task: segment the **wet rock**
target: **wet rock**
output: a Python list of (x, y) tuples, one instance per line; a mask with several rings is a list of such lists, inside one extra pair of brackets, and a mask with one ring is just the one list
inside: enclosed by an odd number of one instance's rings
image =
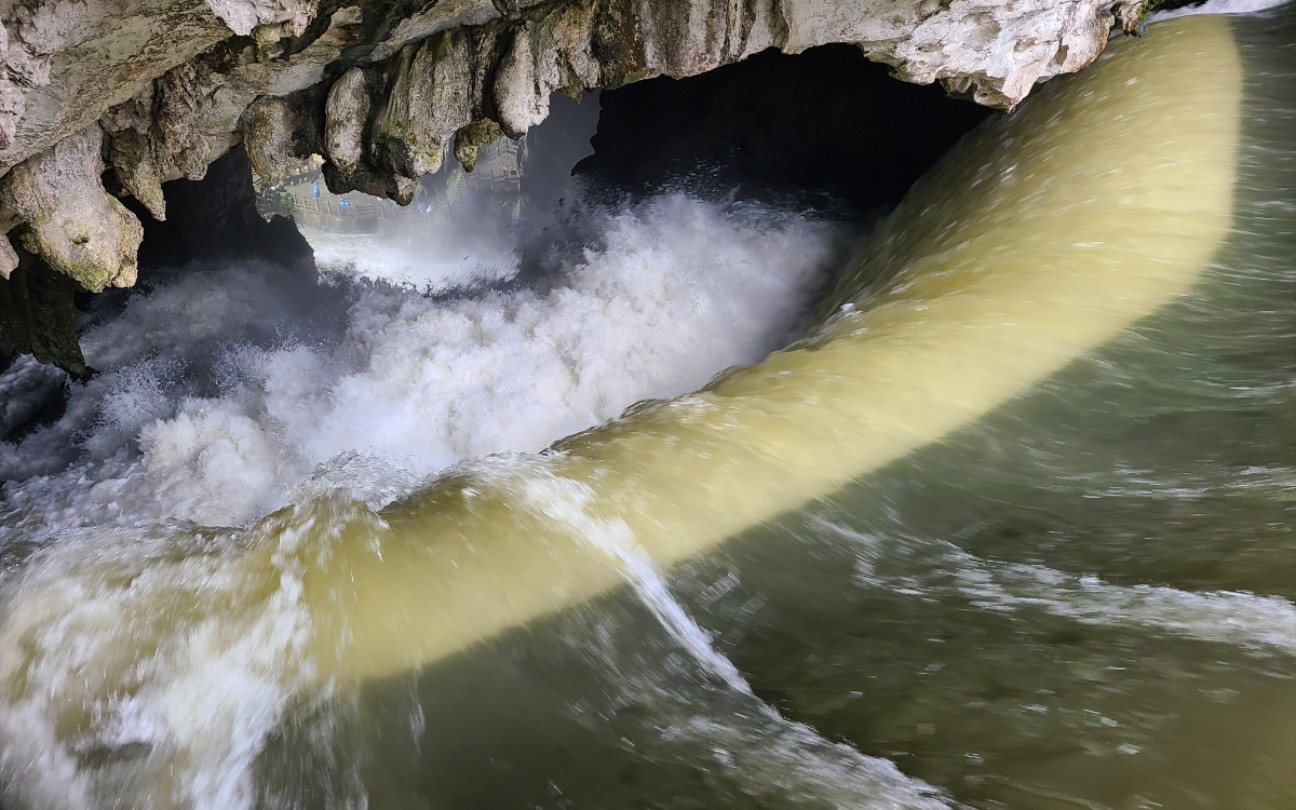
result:
[(365, 151), (364, 138), (368, 128), (368, 121), (374, 97), (377, 91), (375, 85), (377, 80), (358, 68), (351, 68), (338, 79), (329, 90), (325, 106), (325, 146), (335, 169), (344, 176), (352, 176), (360, 170)]
[(372, 165), (368, 148), (371, 118), (375, 105), (381, 102), (385, 78), (382, 71), (375, 69), (350, 68), (332, 85), (326, 99), (324, 113), (324, 153), (331, 158), (323, 170), (328, 189), (338, 194), (356, 190), (373, 196), (389, 198), (405, 204), (412, 200), (417, 184), (417, 179)]
[(231, 35), (229, 29), (199, 0), (13, 0), (0, 5), (0, 122), (0, 172), (93, 124), (107, 109), (141, 94), (158, 76), (194, 58)]
[[(147, 94), (156, 120), (134, 130), (151, 143), (148, 149), (124, 137), (116, 160), (128, 190), (142, 194), (156, 213), (156, 178), (196, 177), (237, 139), (245, 111), (258, 97), (285, 97), (356, 65), (380, 67), (390, 79), (390, 91), (374, 109), (386, 110), (392, 126), (400, 125), (402, 106), (434, 94), (449, 105), (430, 114), (443, 118), (405, 136), (389, 127), (376, 132), (382, 143), (366, 145), (386, 154), (375, 168), (416, 173), (434, 165), (435, 144), (473, 121), (492, 119), (514, 137), (544, 118), (553, 91), (614, 86), (654, 75), (693, 76), (773, 46), (789, 53), (826, 43), (852, 43), (911, 82), (940, 81), (988, 106), (1011, 107), (1040, 79), (1083, 66), (1102, 49), (1116, 13), (1127, 27), (1143, 3), (1133, 0), (1063, 0), (1057, 3), (980, 0), (951, 4), (935, 0), (887, 3), (867, 11), (845, 0), (740, 0), (570, 0), (554, 4), (531, 0), (429, 0), (387, 5), (301, 0), (17, 0), (0, 11), (0, 51), (6, 57), (0, 75), (0, 173), (89, 125), (112, 108)], [(256, 164), (276, 163), (258, 146)], [(484, 81), (494, 83), (489, 93), (474, 87)]]
[[(363, 39), (362, 16), (356, 6), (344, 6), (321, 22), (308, 43), (296, 42), (296, 51), (277, 41), (268, 52), (264, 43), (254, 38), (235, 37), (158, 79), (155, 92), (157, 97), (152, 130), (161, 158), (170, 165), (165, 179), (201, 179), (207, 167), (241, 140), (247, 121), (244, 114), (260, 98), (289, 98), (322, 82), (326, 67), (344, 50)], [(306, 124), (316, 119), (322, 92), (308, 97), (313, 107), (307, 115), (299, 106), (293, 124), (294, 132), (315, 137), (315, 130)], [(262, 149), (257, 159), (273, 166), (291, 157), (282, 155), (275, 161)], [(298, 152), (314, 147), (313, 142), (290, 146)]]
[(16, 249), (0, 236), (0, 251), (6, 250), (15, 258), (15, 267), (0, 282), (0, 368), (5, 368), (18, 353), (32, 354), (39, 361), (57, 366), (76, 376), (84, 375), (88, 372), (75, 331), (80, 315), (75, 298), (81, 287), (73, 279), (52, 269), (38, 258), (20, 248)]
[(323, 124), (317, 112), (319, 108), (319, 87), (313, 87), (287, 97), (262, 96), (247, 109), (242, 127), (244, 145), (254, 171), (270, 183), (280, 182), (293, 174), (303, 161), (323, 150)]
[(482, 119), (462, 128), (455, 133), (454, 144), (455, 157), (468, 173), (472, 171), (483, 149), (490, 144), (504, 137), (504, 133), (498, 123), (489, 119)]
[(72, 137), (66, 138), (44, 153), (14, 168), (0, 183), (0, 205), (15, 214), (23, 224), (19, 231), (25, 247), (57, 270), (76, 280), (85, 289), (96, 293), (109, 286), (130, 287), (136, 279), (136, 253), (143, 234), (139, 221), (121, 203), (106, 193), (101, 182), (103, 132), (97, 124)]
[[(493, 89), (502, 129), (515, 138), (548, 116), (550, 95), (556, 89), (600, 87), (616, 83), (604, 80), (604, 76), (628, 75), (638, 69), (638, 62), (625, 63), (621, 48), (614, 51), (599, 47), (608, 27), (608, 18), (596, 22), (593, 7), (572, 6), (560, 9), (523, 25), (515, 34), (501, 61)], [(606, 62), (600, 60), (596, 51), (601, 51)]]
[(160, 168), (150, 140), (144, 134), (128, 130), (118, 134), (111, 139), (110, 162), (123, 188), (144, 206), (155, 220), (166, 220), (165, 200), (162, 189), (163, 172)]
[(8, 279), (19, 264), (19, 258), (8, 238), (0, 238), (0, 278)]
[[(219, 18), (236, 34), (246, 36), (258, 29), (281, 29), (273, 33), (300, 35), (314, 16), (319, 3), (311, 0), (205, 0), (213, 13)], [(267, 37), (272, 35), (268, 31), (261, 36)]]
[(102, 124), (109, 136), (108, 161), (123, 189), (143, 205), (154, 219), (165, 220), (165, 201), (161, 186), (170, 167), (161, 160), (157, 152), (157, 141), (150, 137), (152, 87), (146, 94), (108, 111), (102, 119)]
[(491, 117), (488, 94), (489, 80), (498, 61), (498, 36), (494, 26), (470, 29), (457, 29), (436, 35), (417, 47), (406, 48), (399, 56), (382, 106), (377, 110), (369, 136), (369, 154), (375, 164), (400, 176), (415, 178), (439, 170), (447, 144), (456, 131), (474, 122)]

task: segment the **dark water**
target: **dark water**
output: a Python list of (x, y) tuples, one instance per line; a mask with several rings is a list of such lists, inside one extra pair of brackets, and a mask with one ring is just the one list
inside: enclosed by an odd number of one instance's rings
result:
[[(647, 453), (626, 468), (651, 484), (659, 467), (674, 483), (654, 514), (630, 516), (629, 541), (616, 534), (613, 462), (572, 490), (549, 471), (550, 457), (505, 457), (377, 514), (352, 501), (297, 493), (300, 504), (248, 529), (199, 529), (178, 519), (94, 524), (77, 510), (75, 530), (21, 510), (62, 484), (29, 482), (7, 501), (9, 550), (38, 535), (44, 551), (14, 555), (0, 580), (0, 763), (6, 807), (735, 808), (1284, 808), (1296, 804), (1296, 163), (1296, 13), (1281, 11), (1231, 20), (1245, 74), (1240, 155), (1229, 236), (1189, 291), (987, 413), (795, 509), (758, 510), (739, 491), (765, 485), (757, 464), (731, 471), (729, 492), (744, 530), (668, 571), (642, 526), (689, 527), (691, 487), (703, 487), (710, 446), (668, 464)], [(397, 545), (423, 517), (462, 509), (460, 536), (437, 536), (462, 580), (492, 587), (463, 597), (437, 554)], [(509, 552), (554, 542), (544, 521), (573, 524), (616, 564), (590, 563), (565, 547), (537, 557)], [(849, 445), (850, 426), (885, 408), (886, 385), (873, 401), (825, 402), (822, 430)], [(162, 480), (202, 516), (202, 495), (134, 469), (95, 480), (110, 494)], [(791, 469), (798, 450), (773, 429), (744, 458), (780, 457)], [(670, 423), (650, 407), (608, 430), (618, 439)], [(723, 418), (679, 405), (682, 443), (696, 421), (723, 436)], [(1175, 150), (1183, 133), (1141, 129), (1136, 119), (1123, 135)], [(934, 396), (962, 397), (957, 367), (919, 385)], [(749, 375), (732, 378), (754, 390), (735, 412), (779, 412)], [(356, 536), (386, 562), (336, 567)], [(1176, 225), (1147, 212), (1147, 239), (1173, 241)], [(317, 651), (322, 628), (336, 629), (337, 663)], [(598, 448), (599, 434), (568, 444), (572, 459)], [(1155, 249), (1122, 269), (1152, 275)], [(496, 511), (492, 474), (514, 487)], [(925, 240), (919, 216), (904, 225), (904, 239)], [(372, 570), (383, 572), (375, 594), (360, 598)], [(505, 616), (501, 632), (463, 630)], [(262, 361), (292, 371), (293, 353)], [(1073, 80), (1057, 80), (1047, 91), (1064, 98)], [(409, 638), (408, 661), (386, 638)], [(339, 422), (314, 420), (310, 430), (324, 435)], [(1120, 168), (1121, 146), (1107, 142), (1111, 165)]]

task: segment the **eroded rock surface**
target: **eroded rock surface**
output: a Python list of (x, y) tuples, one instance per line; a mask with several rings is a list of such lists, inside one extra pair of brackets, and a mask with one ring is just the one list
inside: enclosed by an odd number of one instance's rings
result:
[(99, 292), (109, 286), (130, 287), (136, 280), (136, 254), (143, 234), (140, 222), (116, 199), (106, 193), (100, 181), (103, 132), (96, 123), (16, 167), (0, 181), (0, 204), (19, 218), (19, 235), (26, 248), (91, 292)]
[[(155, 219), (167, 215), (162, 183), (178, 178), (200, 179), (212, 162), (243, 140), (255, 171), (275, 181), (299, 158), (322, 153), (329, 186), (408, 201), (420, 175), (437, 170), (451, 145), (467, 167), (484, 144), (502, 135), (517, 136), (547, 117), (551, 93), (618, 86), (657, 75), (692, 76), (772, 48), (791, 53), (827, 43), (850, 43), (906, 81), (942, 84), (989, 107), (1011, 108), (1040, 80), (1084, 67), (1102, 50), (1113, 25), (1135, 26), (1143, 0), (414, 0), (397, 4), (336, 0), (0, 0), (0, 227), (47, 264), (91, 290), (132, 283), (140, 224), (105, 192), (100, 175), (107, 168), (113, 191), (135, 197)], [(18, 265), (13, 244), (0, 244), (0, 277)]]

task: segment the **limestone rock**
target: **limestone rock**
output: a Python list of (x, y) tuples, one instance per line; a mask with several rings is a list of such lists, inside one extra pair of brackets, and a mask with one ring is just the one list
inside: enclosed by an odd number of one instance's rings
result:
[(0, 204), (12, 211), (25, 223), (21, 233), (25, 246), (51, 266), (79, 282), (85, 289), (96, 292), (111, 286), (128, 287), (135, 283), (137, 250), (142, 237), (141, 223), (119, 202), (105, 192), (100, 180), (103, 132), (97, 124), (70, 138), (65, 138), (49, 150), (15, 168), (0, 183)]
[(166, 206), (162, 188), (164, 174), (153, 148), (153, 144), (146, 135), (134, 130), (124, 130), (111, 137), (110, 162), (123, 188), (142, 204), (156, 220), (166, 220)]
[(322, 126), (315, 112), (318, 108), (319, 87), (307, 89), (286, 97), (262, 96), (249, 107), (245, 114), (242, 129), (244, 145), (254, 171), (271, 183), (280, 182), (290, 176), (304, 160), (323, 150), (321, 131)]
[(153, 92), (151, 87), (139, 96), (106, 112), (100, 122), (109, 136), (108, 160), (123, 188), (145, 206), (154, 219), (165, 220), (165, 201), (161, 186), (170, 167), (159, 158), (156, 140), (150, 137), (152, 118)]
[(324, 120), (324, 154), (330, 155), (330, 162), (323, 167), (326, 184), (335, 193), (345, 193), (353, 190), (406, 203), (412, 200), (417, 184), (415, 179), (371, 165), (367, 148), (370, 117), (376, 101), (381, 99), (382, 75), (378, 69), (351, 68), (330, 89), (325, 103)]
[[(258, 98), (284, 98), (320, 83), (325, 69), (341, 51), (356, 44), (364, 35), (359, 8), (346, 5), (333, 13), (312, 40), (291, 53), (267, 52), (253, 40), (235, 37), (161, 77), (157, 83), (158, 100), (154, 116), (154, 130), (162, 158), (172, 164), (166, 178), (200, 179), (208, 166), (241, 140), (246, 111)], [(305, 117), (314, 120), (314, 115), (297, 117), (293, 130), (305, 125)], [(264, 152), (257, 157), (264, 163), (272, 162)], [(307, 128), (299, 130), (313, 138), (318, 136)]]
[(253, 33), (255, 28), (281, 26), (284, 32), (290, 32), (294, 35), (300, 35), (314, 16), (319, 3), (311, 0), (205, 0), (213, 13), (225, 23), (235, 34), (245, 36)]
[[(516, 138), (548, 116), (550, 96), (554, 90), (572, 86), (592, 88), (612, 83), (604, 80), (604, 75), (630, 74), (622, 49), (608, 50), (600, 37), (607, 32), (607, 26), (596, 26), (592, 7), (570, 6), (526, 23), (514, 35), (503, 57), (492, 89), (500, 116), (499, 123), (507, 134)], [(599, 60), (595, 50), (601, 51), (608, 60), (606, 67)], [(632, 63), (633, 70), (639, 70), (640, 62)]]
[(492, 74), (497, 60), (497, 35), (493, 26), (469, 29), (457, 29), (436, 35), (417, 47), (408, 47), (400, 54), (382, 107), (377, 111), (370, 134), (369, 155), (375, 164), (401, 176), (416, 178), (440, 168), (445, 148), (453, 133), (475, 121), (490, 116), (485, 108), (487, 77)]
[[(428, 4), (398, 22), (381, 42), (376, 45), (369, 58), (374, 61), (386, 61), (408, 43), (420, 41), (449, 29), (482, 25), (500, 17), (500, 0), (442, 0), (438, 3)], [(513, 7), (526, 7), (538, 4), (545, 0), (514, 0)]]
[(137, 96), (161, 74), (193, 58), (230, 36), (229, 29), (199, 0), (10, 0), (0, 4), (0, 57), (0, 172), (92, 124), (109, 108)]
[[(156, 120), (133, 130), (150, 142), (147, 150), (125, 137), (117, 163), (132, 191), (155, 197), (153, 177), (200, 177), (204, 167), (237, 141), (244, 112), (259, 96), (286, 97), (354, 65), (387, 71), (396, 99), (386, 94), (375, 108), (398, 120), (404, 101), (418, 102), (433, 89), (452, 105), (421, 132), (375, 144), (383, 166), (430, 168), (435, 144), (471, 121), (489, 118), (515, 137), (544, 117), (553, 90), (614, 86), (653, 75), (692, 76), (773, 46), (790, 53), (825, 43), (853, 43), (909, 81), (940, 81), (988, 106), (1012, 107), (1041, 79), (1080, 68), (1103, 48), (1115, 13), (1124, 24), (1135, 19), (1142, 0), (884, 0), (864, 6), (850, 0), (417, 0), (398, 4), (295, 0), (11, 0), (0, 6), (0, 173), (133, 99), (152, 93)], [(449, 50), (438, 58), (427, 47), (434, 39)], [(490, 93), (475, 89), (473, 83), (491, 82)]]
[(462, 128), (455, 133), (454, 144), (454, 156), (467, 172), (472, 172), (481, 151), (487, 146), (505, 136), (498, 123), (490, 119), (481, 119)]
[(338, 79), (329, 90), (325, 107), (325, 144), (327, 152), (337, 170), (348, 176), (358, 172), (365, 151), (364, 140), (374, 92), (373, 81), (361, 68), (351, 68)]
[(18, 268), (19, 262), (19, 256), (6, 236), (0, 236), (0, 279), (9, 279), (13, 271)]

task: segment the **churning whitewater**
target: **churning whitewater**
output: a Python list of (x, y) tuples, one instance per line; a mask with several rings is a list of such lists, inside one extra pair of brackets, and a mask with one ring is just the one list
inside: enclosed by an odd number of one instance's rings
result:
[(1085, 74), (1051, 81), (1012, 115), (985, 122), (927, 175), (870, 237), (794, 207), (665, 195), (612, 209), (578, 201), (463, 260), (455, 233), (434, 253), (369, 280), (333, 273), (325, 283), (256, 266), (193, 268), (90, 317), (83, 344), (97, 377), (81, 383), (23, 361), (0, 377), (6, 428), (24, 425), (0, 450), (0, 798), (6, 809), (218, 810), (324, 808), (863, 808), (1288, 807), (1294, 798), (1296, 625), (1291, 496), (1296, 490), (1296, 331), (1292, 331), (1296, 111), (1291, 102), (1296, 16), (1159, 22), (1148, 40), (1122, 39)]
[[(86, 383), (72, 383), (66, 414), (12, 444), (0, 445), (0, 474), (9, 481), (1, 533), (30, 539), (88, 526), (147, 525), (174, 518), (206, 525), (241, 525), (286, 504), (299, 494), (345, 485), (377, 508), (458, 462), (502, 452), (534, 452), (567, 435), (609, 420), (640, 399), (672, 397), (694, 389), (728, 366), (750, 364), (789, 340), (840, 244), (839, 228), (823, 220), (763, 205), (710, 203), (674, 193), (614, 211), (581, 205), (578, 234), (547, 252), (538, 281), (507, 284), (519, 271), (517, 251), (500, 250), (466, 279), (486, 278), (489, 283), (426, 296), (407, 286), (344, 280), (322, 287), (273, 267), (250, 265), (187, 273), (129, 302), (123, 314), (87, 332), (82, 341), (88, 362), (100, 375)], [(27, 360), (0, 377), (10, 421), (24, 413), (24, 398), (46, 395), (56, 373)]]
[[(29, 586), (43, 591), (36, 614), (11, 604), (10, 621), (39, 624), (60, 614), (67, 628), (177, 621), (181, 616), (151, 613), (173, 590), (201, 583), (206, 606), (240, 598), (248, 584), (233, 560), (243, 543), (204, 533), (210, 552), (189, 556), (190, 539), (167, 527), (177, 521), (216, 526), (244, 524), (288, 503), (310, 502), (340, 488), (377, 509), (462, 461), (505, 452), (534, 452), (565, 436), (606, 421), (640, 399), (672, 397), (698, 387), (724, 368), (753, 363), (791, 338), (844, 242), (840, 225), (795, 210), (750, 203), (716, 203), (674, 193), (614, 209), (581, 203), (547, 228), (564, 235), (522, 279), (518, 246), (497, 245), (482, 259), (445, 270), (436, 256), (423, 257), (422, 289), (333, 272), (325, 285), (258, 264), (192, 270), (131, 298), (121, 314), (85, 332), (82, 345), (97, 377), (81, 384), (28, 360), (0, 377), (10, 424), (20, 422), (55, 385), (70, 386), (66, 413), (2, 448), (0, 466), (7, 481), (0, 546), (12, 554), (57, 541)], [(78, 762), (95, 750), (181, 748), (189, 766), (173, 798), (194, 807), (225, 810), (253, 805), (252, 762), (291, 698), (307, 684), (282, 680), (275, 661), (302, 654), (311, 619), (286, 580), (263, 617), (236, 626), (243, 639), (228, 647), (230, 626), (193, 615), (216, 654), (160, 652), (116, 671), (136, 683), (131, 696), (101, 707), (113, 719), (86, 739), (90, 749), (61, 754), (53, 729), (61, 700), (7, 702), (0, 765), (39, 761), (43, 774), (18, 793), (39, 806), (96, 807), (113, 795), (140, 797), (123, 780), (90, 775)], [(110, 659), (121, 642), (114, 634), (52, 634), (47, 664), (66, 673)], [(689, 626), (656, 574), (646, 568), (638, 582), (657, 591), (655, 603)], [(872, 779), (837, 789), (859, 799), (877, 791)], [(106, 574), (98, 594), (86, 590), (86, 567)], [(288, 579), (301, 576), (280, 559), (273, 568)], [(705, 635), (694, 629), (693, 646), (705, 657)], [(55, 696), (66, 675), (47, 672)], [(115, 590), (122, 575), (135, 581), (128, 593)], [(404, 267), (419, 264), (404, 251)]]

